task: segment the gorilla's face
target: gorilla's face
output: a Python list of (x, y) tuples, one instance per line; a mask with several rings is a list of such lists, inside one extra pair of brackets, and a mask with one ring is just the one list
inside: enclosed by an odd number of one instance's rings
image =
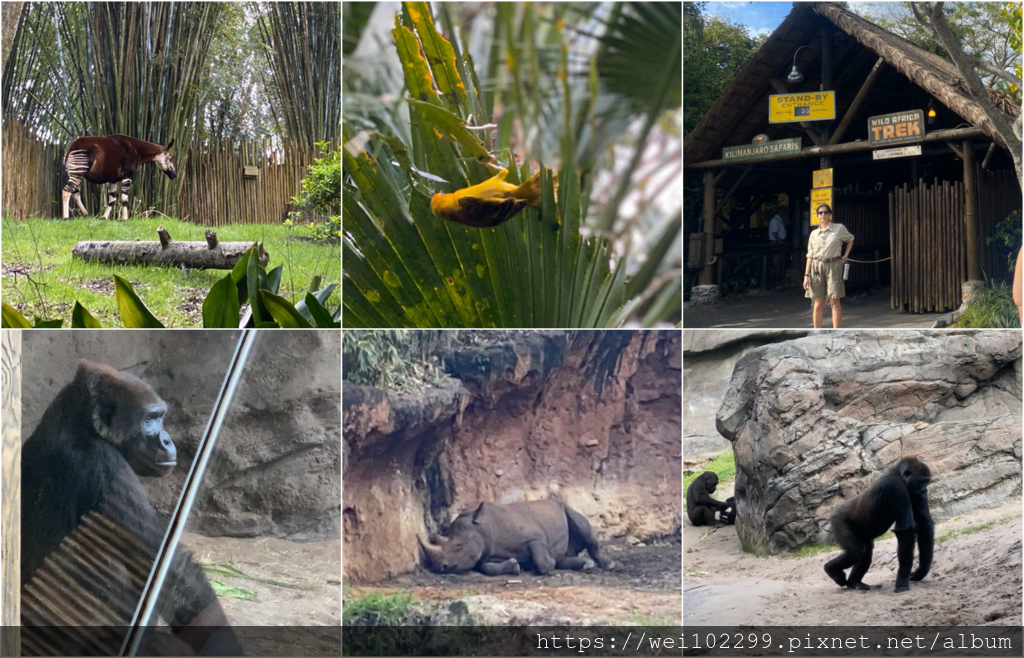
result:
[(140, 429), (135, 436), (122, 442), (118, 448), (137, 475), (147, 477), (160, 477), (168, 475), (176, 465), (176, 448), (170, 436), (163, 428), (163, 420), (166, 410), (166, 405), (162, 403), (155, 405), (147, 410)]
[(718, 482), (718, 477), (716, 473), (708, 471), (710, 472), (705, 473), (705, 486), (706, 492), (710, 494), (715, 492)]
[(902, 461), (900, 465), (900, 475), (904, 480), (911, 495), (920, 499), (927, 497), (927, 488), (931, 478), (930, 470), (928, 466), (918, 459), (914, 458), (907, 458)]
[(169, 474), (176, 464), (176, 449), (169, 435), (162, 427), (167, 405), (149, 385), (138, 378), (105, 365), (83, 361), (76, 376), (83, 379), (90, 393), (94, 428), (100, 437), (117, 448), (138, 476), (161, 477)]

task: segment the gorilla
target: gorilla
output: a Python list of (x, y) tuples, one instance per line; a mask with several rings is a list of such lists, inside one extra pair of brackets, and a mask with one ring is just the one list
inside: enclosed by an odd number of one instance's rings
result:
[[(874, 539), (884, 533), (895, 523), (894, 531), (898, 542), (898, 568), (895, 587), (896, 593), (909, 591), (909, 580), (920, 581), (928, 574), (932, 563), (934, 542), (934, 523), (930, 515), (927, 499), (927, 487), (931, 478), (930, 468), (917, 457), (906, 457), (890, 469), (865, 492), (837, 506), (831, 514), (831, 530), (844, 553), (825, 564), (824, 569), (837, 584), (851, 589), (868, 590), (872, 587), (861, 582), (871, 563)], [(912, 574), (915, 536), (920, 554), (918, 568)], [(853, 566), (848, 579), (843, 570)]]
[[(714, 492), (718, 483), (718, 475), (711, 471), (705, 471), (690, 483), (686, 495), (686, 506), (689, 519), (696, 526), (724, 524), (722, 525), (732, 525), (735, 520), (736, 513), (734, 497), (730, 497), (724, 502), (713, 499), (710, 494)], [(716, 519), (716, 513), (720, 513), (718, 521)]]
[[(41, 646), (46, 654), (87, 655), (109, 651), (86, 636), (68, 632), (46, 635), (46, 626), (75, 626), (76, 633), (88, 626), (102, 626), (119, 631), (114, 644), (123, 639), (164, 536), (167, 524), (160, 522), (138, 477), (165, 477), (176, 466), (177, 450), (163, 424), (167, 405), (146, 382), (108, 366), (82, 360), (73, 381), (64, 387), (45, 411), (39, 425), (23, 446), (21, 580), (23, 605), (22, 624), (38, 631), (34, 646), (25, 634), (25, 647)], [(174, 654), (211, 652), (241, 655), (242, 650), (207, 579), (188, 551), (176, 549), (163, 589), (158, 594), (157, 610), (175, 635), (168, 651)], [(55, 606), (55, 596), (63, 599), (64, 606)], [(52, 582), (63, 584), (54, 591)]]

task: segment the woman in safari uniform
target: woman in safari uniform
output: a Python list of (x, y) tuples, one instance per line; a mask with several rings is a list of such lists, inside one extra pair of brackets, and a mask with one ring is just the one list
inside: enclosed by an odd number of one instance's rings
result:
[[(806, 292), (805, 296), (813, 299), (813, 310), (812, 319), (814, 328), (822, 328), (825, 300), (829, 298), (832, 311), (832, 328), (841, 328), (842, 312), (840, 299), (845, 296), (845, 287), (843, 279), (843, 269), (852, 249), (854, 237), (843, 225), (832, 222), (831, 208), (826, 204), (820, 204), (816, 210), (819, 221), (819, 229), (811, 231), (808, 241), (807, 259), (803, 286)], [(841, 255), (843, 243), (847, 244), (845, 253)]]

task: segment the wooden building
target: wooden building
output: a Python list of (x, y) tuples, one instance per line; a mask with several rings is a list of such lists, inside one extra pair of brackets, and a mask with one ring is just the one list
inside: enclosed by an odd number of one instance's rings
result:
[[(814, 170), (832, 169), (834, 220), (845, 225), (856, 237), (852, 260), (884, 262), (852, 267), (849, 285), (890, 286), (892, 307), (911, 312), (952, 310), (985, 281), (1006, 280), (1009, 275), (1005, 252), (984, 240), (995, 233), (997, 224), (1022, 207), (1021, 189), (1007, 148), (981, 106), (972, 99), (955, 67), (945, 60), (831, 3), (794, 3), (794, 9), (744, 67), (684, 142), (684, 177), (691, 186), (699, 179), (704, 187), (703, 216), (690, 219), (688, 267), (700, 271), (698, 285), (721, 285), (724, 264), (750, 258), (761, 267), (762, 287), (772, 254), (795, 255), (789, 267), (804, 272), (804, 233)], [(834, 119), (778, 123), (769, 121), (770, 95), (815, 94), (834, 91)], [(767, 228), (750, 229), (750, 214), (781, 193), (788, 197), (790, 221), (786, 247), (768, 243)], [(1022, 110), (1006, 93), (992, 90), (989, 97), (1010, 123)], [(914, 117), (919, 117), (894, 131), (870, 130), (869, 120), (881, 116)], [(775, 148), (730, 149), (766, 140)], [(790, 82), (794, 64), (804, 79)], [(895, 146), (908, 151), (875, 153)], [(784, 141), (799, 137), (799, 147)]]

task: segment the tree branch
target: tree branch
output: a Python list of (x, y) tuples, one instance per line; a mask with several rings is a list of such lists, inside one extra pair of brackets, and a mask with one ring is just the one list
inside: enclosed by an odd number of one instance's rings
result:
[[(1014, 161), (1019, 183), (1022, 177), (1022, 166), (1021, 157), (1022, 143), (1018, 134), (1011, 125), (1011, 121), (1004, 113), (997, 109), (983, 86), (968, 57), (964, 52), (945, 19), (943, 11), (944, 2), (922, 3), (928, 19), (928, 23), (938, 41), (951, 57), (970, 95), (981, 108), (985, 115), (1002, 138)], [(914, 3), (910, 5), (920, 22), (921, 15)]]
[[(974, 67), (996, 76), (1019, 88), (1024, 88), (1024, 81), (1007, 71), (969, 54), (961, 50), (963, 57)], [(935, 28), (926, 17), (922, 15), (917, 7), (917, 3), (909, 3), (916, 19), (930, 34), (932, 38), (940, 43), (948, 52), (950, 51), (943, 40), (936, 32)], [(940, 5), (945, 3), (924, 3), (928, 5)], [(941, 5), (937, 11), (942, 12)]]

